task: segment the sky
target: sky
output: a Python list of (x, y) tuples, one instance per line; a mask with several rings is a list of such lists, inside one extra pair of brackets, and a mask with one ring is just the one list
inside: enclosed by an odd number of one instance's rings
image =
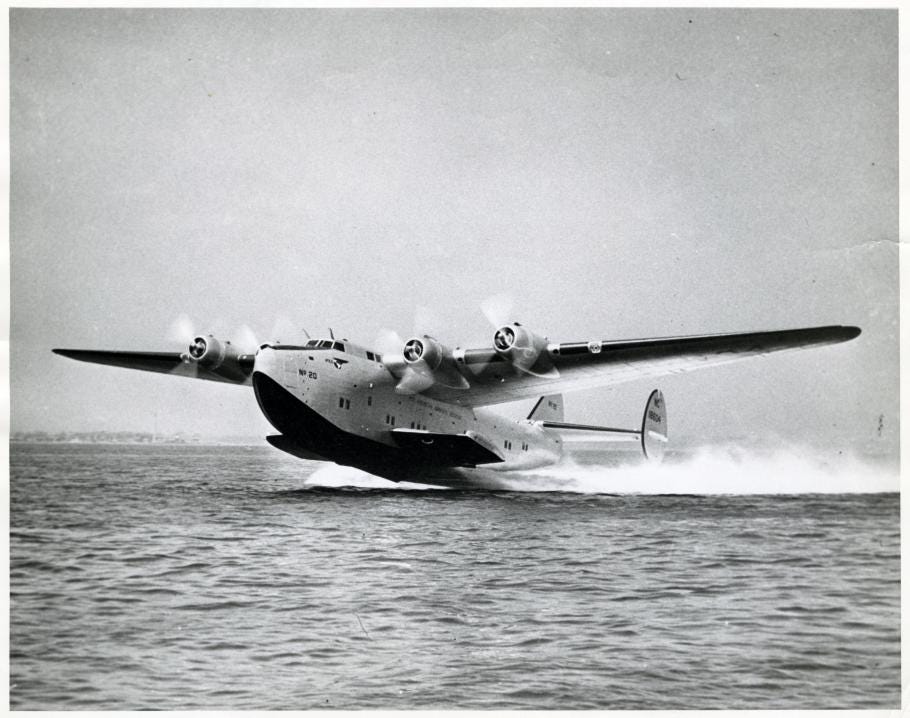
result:
[[(504, 292), (514, 297), (516, 319), (557, 342), (853, 324), (864, 330), (852, 343), (566, 395), (567, 421), (635, 426), (650, 390), (659, 385), (667, 401), (672, 442), (681, 447), (724, 442), (787, 442), (832, 451), (898, 452), (898, 31), (896, 10), (547, 9), (95, 10), (13, 9), (10, 14), (11, 250), (11, 431), (163, 431), (260, 436), (271, 433), (250, 389), (79, 363), (50, 354), (53, 347), (180, 351), (169, 330), (182, 312), (201, 330), (228, 338), (246, 323), (262, 341), (328, 332), (370, 345), (385, 327), (409, 335), (417, 316), (432, 316), (436, 336), (454, 346), (488, 346), (493, 332), (478, 307), (486, 297)], [(526, 402), (500, 410), (520, 416)]]

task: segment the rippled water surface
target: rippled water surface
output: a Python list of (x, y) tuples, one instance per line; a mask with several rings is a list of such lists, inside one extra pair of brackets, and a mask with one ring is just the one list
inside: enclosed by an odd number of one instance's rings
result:
[(616, 495), (558, 492), (517, 493), (310, 486), (306, 481), (319, 465), (292, 459), (266, 447), (15, 445), (11, 446), (10, 706), (21, 709), (364, 708), (899, 708), (899, 499), (897, 493), (809, 495)]

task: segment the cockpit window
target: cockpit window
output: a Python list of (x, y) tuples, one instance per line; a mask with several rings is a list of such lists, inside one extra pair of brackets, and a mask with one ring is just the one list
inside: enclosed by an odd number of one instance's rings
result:
[(341, 352), (345, 352), (345, 345), (341, 342), (330, 340), (310, 340), (305, 344), (304, 348), (309, 349), (333, 349)]

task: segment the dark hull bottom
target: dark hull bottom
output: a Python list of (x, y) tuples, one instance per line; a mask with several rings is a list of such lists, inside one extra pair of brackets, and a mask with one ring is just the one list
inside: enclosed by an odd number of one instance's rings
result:
[(446, 486), (468, 487), (477, 485), (471, 478), (492, 473), (480, 470), (467, 470), (435, 465), (412, 455), (398, 448), (379, 443), (341, 430), (294, 396), (277, 382), (264, 374), (254, 371), (252, 381), (257, 401), (264, 415), (282, 436), (267, 437), (270, 444), (297, 457), (307, 459), (321, 459), (356, 468), (395, 482), (403, 481)]

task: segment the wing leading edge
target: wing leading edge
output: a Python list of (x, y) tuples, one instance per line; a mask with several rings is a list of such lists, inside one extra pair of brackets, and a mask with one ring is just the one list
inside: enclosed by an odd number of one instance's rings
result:
[(789, 330), (685, 336), (615, 341), (572, 342), (548, 345), (547, 352), (559, 376), (538, 376), (517, 372), (492, 349), (470, 349), (463, 352), (471, 382), (470, 389), (462, 391), (434, 387), (427, 393), (444, 400), (467, 405), (489, 405), (554, 393), (617, 384), (638, 379), (685, 372), (700, 368), (720, 365), (751, 357), (846, 342), (861, 334), (859, 327), (835, 325)]
[[(230, 383), (249, 383), (249, 378), (241, 375), (233, 376), (224, 376), (208, 370), (197, 363), (185, 361), (184, 355), (178, 352), (146, 352), (64, 349), (52, 349), (53, 353), (75, 360), (112, 366), (127, 368)], [(250, 361), (249, 370), (253, 369)]]

